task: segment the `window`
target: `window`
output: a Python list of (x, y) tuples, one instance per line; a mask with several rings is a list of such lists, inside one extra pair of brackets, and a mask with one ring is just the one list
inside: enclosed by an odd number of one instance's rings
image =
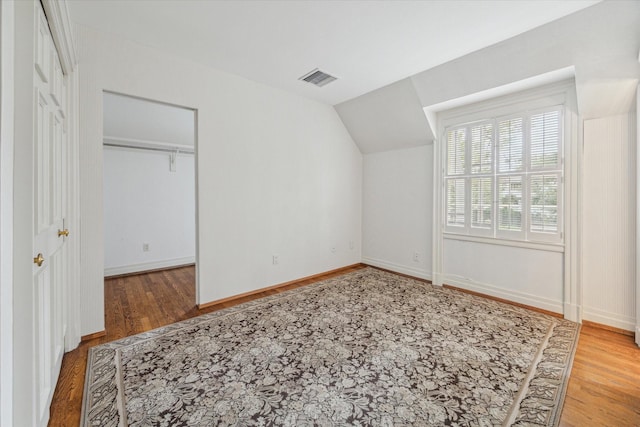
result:
[(445, 169), (443, 174), (445, 195), (445, 232), (466, 235), (524, 241), (562, 243), (563, 123), (563, 106), (554, 106), (536, 110), (527, 110), (506, 116), (494, 116), (466, 123), (456, 123), (445, 129)]

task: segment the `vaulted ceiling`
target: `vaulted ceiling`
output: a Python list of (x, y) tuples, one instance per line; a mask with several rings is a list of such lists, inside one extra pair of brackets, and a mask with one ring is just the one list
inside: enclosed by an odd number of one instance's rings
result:
[(388, 86), (337, 105), (336, 108), (347, 128), (363, 153), (391, 150), (429, 143), (434, 139), (434, 122), (429, 127), (425, 115), (403, 115), (404, 122), (393, 119), (400, 109), (416, 104), (416, 97), (421, 109), (433, 112), (464, 103), (480, 100), (481, 96), (495, 96), (562, 79), (575, 78), (578, 113), (585, 119), (626, 113), (634, 109), (636, 92), (640, 78), (640, 65), (638, 55), (640, 48), (640, 1), (606, 1), (508, 39), (431, 68)]
[[(640, 1), (630, 0), (597, 2), (589, 0), (453, 1), (157, 1), (67, 0), (73, 21), (197, 62), (334, 106), (361, 152), (368, 153), (429, 144), (435, 136), (423, 110), (498, 88), (519, 87), (518, 82), (542, 81), (537, 76), (566, 76), (566, 69), (575, 77), (580, 113), (587, 118), (627, 111), (632, 107), (640, 72), (637, 53), (640, 46)], [(298, 78), (317, 67), (339, 78), (321, 89), (302, 81)]]
[[(594, 4), (594, 0), (446, 1), (217, 1), (167, 0), (155, 1), (69, 0), (69, 7), (72, 20), (203, 64), (333, 105), (350, 99), (516, 35)], [(322, 88), (312, 86), (297, 79), (317, 67), (336, 76), (338, 80)]]

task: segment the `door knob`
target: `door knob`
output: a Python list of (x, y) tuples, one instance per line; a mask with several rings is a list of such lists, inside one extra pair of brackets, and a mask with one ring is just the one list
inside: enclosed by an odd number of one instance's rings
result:
[(39, 266), (40, 267), (43, 263), (45, 259), (44, 258), (42, 254), (43, 253), (38, 253), (37, 257), (33, 258), (33, 262)]
[(58, 237), (65, 236), (65, 237), (69, 236), (69, 230), (67, 229), (63, 229), (65, 230), (58, 230)]

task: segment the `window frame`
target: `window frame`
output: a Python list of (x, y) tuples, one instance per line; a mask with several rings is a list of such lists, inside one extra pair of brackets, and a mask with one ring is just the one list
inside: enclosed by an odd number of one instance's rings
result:
[[(481, 238), (490, 242), (499, 241), (536, 244), (564, 245), (564, 206), (567, 202), (564, 196), (565, 154), (565, 146), (569, 137), (565, 111), (566, 107), (565, 94), (561, 93), (554, 96), (538, 96), (498, 105), (490, 101), (467, 107), (443, 114), (440, 124), (443, 147), (441, 151), (443, 167), (440, 178), (443, 184), (442, 190), (442, 227), (443, 237), (454, 236), (458, 239), (471, 238), (476, 239)], [(531, 122), (536, 114), (559, 111), (559, 140), (557, 161), (555, 165), (535, 169), (531, 163), (532, 157)], [(557, 175), (556, 197), (557, 203), (557, 232), (533, 231), (532, 176)], [(522, 168), (518, 171), (500, 172), (499, 123), (505, 120), (522, 117), (523, 137)], [(522, 190), (521, 203), (522, 209), (520, 230), (505, 230), (499, 228), (499, 180), (507, 176), (522, 176)], [(486, 228), (473, 226), (472, 209), (472, 179), (482, 177), (492, 178), (492, 193), (491, 228)], [(491, 122), (493, 129), (491, 164), (491, 173), (472, 173), (472, 128)], [(448, 222), (448, 184), (450, 179), (465, 179), (464, 218), (464, 225), (453, 225)], [(448, 169), (449, 146), (447, 137), (449, 131), (453, 131), (465, 128), (465, 160), (462, 174), (450, 175)]]

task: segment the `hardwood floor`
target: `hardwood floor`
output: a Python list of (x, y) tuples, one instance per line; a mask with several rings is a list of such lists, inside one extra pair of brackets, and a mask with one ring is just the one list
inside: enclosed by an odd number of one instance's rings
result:
[(570, 378), (560, 426), (640, 426), (640, 350), (633, 341), (633, 337), (590, 326), (583, 326)]
[[(200, 310), (195, 305), (194, 267), (185, 267), (105, 280), (105, 313), (106, 335), (83, 343), (75, 350), (65, 355), (60, 376), (52, 402), (49, 426), (75, 426), (79, 425), (88, 348), (103, 343), (255, 299), (312, 283), (362, 268), (358, 266), (346, 270), (317, 277), (235, 300), (225, 302)], [(640, 351), (631, 337), (589, 326), (583, 326), (567, 392), (560, 426), (640, 426)]]
[(66, 427), (80, 425), (81, 407), (88, 351), (90, 347), (153, 329), (186, 319), (313, 283), (363, 268), (365, 266), (357, 266), (305, 280), (298, 281), (288, 285), (199, 309), (195, 303), (195, 268), (192, 266), (128, 276), (105, 279), (105, 317), (106, 335), (81, 343), (78, 348), (65, 354), (60, 375), (51, 406), (49, 426)]

